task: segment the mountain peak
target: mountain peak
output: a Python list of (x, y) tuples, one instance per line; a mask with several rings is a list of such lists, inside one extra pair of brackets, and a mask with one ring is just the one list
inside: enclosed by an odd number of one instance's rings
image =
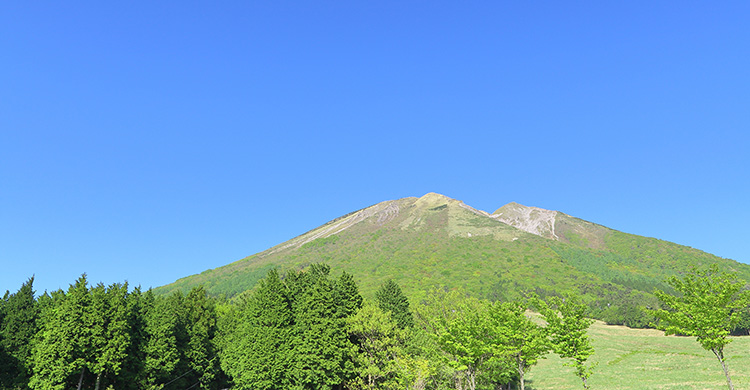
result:
[(417, 202), (428, 203), (435, 203), (452, 201), (455, 200), (451, 198), (441, 194), (433, 192), (430, 192), (417, 199)]

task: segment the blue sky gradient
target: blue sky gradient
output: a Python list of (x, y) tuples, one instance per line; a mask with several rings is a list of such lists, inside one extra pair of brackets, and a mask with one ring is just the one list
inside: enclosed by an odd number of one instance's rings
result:
[(438, 192), (490, 212), (511, 201), (556, 210), (625, 232), (661, 238), (747, 263), (750, 210), (750, 55), (749, 2), (640, 2), (616, 5), (605, 2), (225, 2), (105, 3), (97, 2), (13, 2), (0, 5), (0, 240), (0, 290), (16, 290), (32, 274), (38, 291), (65, 288), (85, 271), (94, 282), (157, 286), (254, 254), (344, 214), (381, 201)]

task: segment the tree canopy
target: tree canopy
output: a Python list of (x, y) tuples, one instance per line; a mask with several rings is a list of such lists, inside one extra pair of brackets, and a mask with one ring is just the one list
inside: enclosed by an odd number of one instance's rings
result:
[(705, 349), (712, 351), (720, 363), (725, 374), (729, 388), (734, 389), (724, 354), (724, 347), (730, 343), (729, 335), (741, 318), (741, 311), (750, 303), (750, 294), (734, 273), (722, 272), (716, 264), (703, 269), (693, 268), (681, 278), (673, 277), (667, 281), (680, 295), (674, 295), (661, 291), (654, 292), (665, 308), (653, 311), (659, 321), (655, 325), (669, 335), (674, 334), (696, 337), (697, 342)]
[[(120, 283), (91, 285), (85, 273), (67, 288), (34, 297), (32, 278), (14, 294), (6, 293), (0, 303), (0, 388), (45, 390), (80, 389), (158, 390), (163, 389), (296, 389), (450, 389), (465, 390), (504, 388), (516, 383), (523, 389), (527, 373), (553, 345), (561, 356), (576, 359), (591, 351), (570, 340), (580, 340), (585, 322), (580, 307), (556, 302), (547, 329), (529, 317), (527, 305), (519, 301), (494, 303), (474, 297), (459, 289), (434, 288), (413, 308), (397, 284), (391, 281), (384, 284), (372, 300), (364, 300), (353, 277), (345, 272), (335, 277), (327, 265), (314, 264), (304, 269), (283, 272), (271, 270), (255, 289), (230, 300), (209, 296), (203, 287), (161, 296)], [(569, 352), (570, 347), (584, 354)]]

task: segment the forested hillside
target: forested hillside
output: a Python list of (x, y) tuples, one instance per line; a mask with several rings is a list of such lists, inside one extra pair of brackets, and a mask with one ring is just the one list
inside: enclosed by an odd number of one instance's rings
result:
[(581, 295), (588, 305), (592, 316), (610, 323), (642, 327), (652, 319), (643, 315), (643, 309), (656, 305), (654, 288), (670, 289), (663, 283), (668, 277), (682, 273), (690, 267), (717, 264), (724, 269), (737, 272), (741, 279), (750, 282), (750, 266), (670, 242), (620, 232), (558, 212), (523, 206), (511, 203), (490, 214), (439, 194), (428, 194), (420, 198), (408, 198), (385, 202), (351, 213), (284, 243), (231, 264), (182, 279), (156, 290), (160, 294), (179, 290), (183, 292), (202, 284), (210, 294), (231, 297), (253, 287), (270, 269), (301, 270), (313, 263), (322, 262), (351, 274), (359, 281), (363, 294), (370, 297), (384, 281), (392, 279), (399, 283), (407, 296), (418, 302), (431, 287), (463, 288), (478, 298), (510, 300), (529, 290), (543, 296), (570, 293)]

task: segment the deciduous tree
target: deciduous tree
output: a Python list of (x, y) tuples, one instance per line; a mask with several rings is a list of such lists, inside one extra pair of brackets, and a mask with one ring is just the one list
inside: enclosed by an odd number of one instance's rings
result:
[(455, 388), (462, 389), (466, 386), (473, 389), (477, 384), (477, 378), (481, 371), (481, 367), (493, 353), (488, 349), (486, 337), (477, 335), (481, 332), (481, 327), (485, 326), (484, 307), (480, 301), (467, 295), (463, 290), (447, 290), (437, 288), (430, 291), (425, 298), (417, 308), (416, 313), (417, 320), (420, 328), (429, 335), (435, 344), (433, 348), (439, 349), (442, 354), (443, 361), (433, 359), (433, 364), (447, 366)]
[(564, 298), (556, 297), (550, 297), (547, 302), (537, 300), (537, 305), (543, 317), (547, 323), (547, 329), (550, 336), (554, 352), (563, 358), (572, 360), (565, 364), (574, 368), (576, 374), (582, 381), (584, 389), (589, 389), (588, 379), (591, 375), (593, 367), (587, 364), (587, 360), (594, 352), (587, 334), (587, 330), (594, 320), (585, 317), (586, 307), (576, 296), (568, 295)]
[(525, 390), (525, 377), (531, 367), (550, 350), (546, 329), (537, 324), (525, 315), (526, 307), (518, 302), (494, 302), (489, 309), (489, 323), (488, 328), (490, 333), (494, 359), (500, 360), (500, 364), (506, 359), (510, 359), (518, 374), (521, 390)]
[(653, 313), (660, 320), (656, 325), (668, 335), (675, 334), (693, 336), (703, 348), (712, 352), (719, 361), (723, 370), (730, 390), (734, 389), (724, 354), (724, 347), (732, 341), (727, 337), (740, 320), (740, 310), (747, 306), (750, 297), (743, 283), (739, 282), (735, 274), (721, 271), (716, 264), (703, 269), (694, 268), (681, 278), (671, 277), (668, 282), (680, 295), (672, 295), (659, 290), (654, 293), (664, 305), (664, 309), (657, 310)]
[(406, 332), (398, 327), (389, 314), (383, 311), (377, 306), (367, 303), (353, 316), (347, 319), (350, 334), (354, 336), (357, 348), (353, 355), (356, 368), (357, 377), (350, 383), (357, 388), (380, 389), (394, 389), (399, 387), (400, 380), (399, 375), (402, 370), (404, 355), (404, 347), (406, 340)]

